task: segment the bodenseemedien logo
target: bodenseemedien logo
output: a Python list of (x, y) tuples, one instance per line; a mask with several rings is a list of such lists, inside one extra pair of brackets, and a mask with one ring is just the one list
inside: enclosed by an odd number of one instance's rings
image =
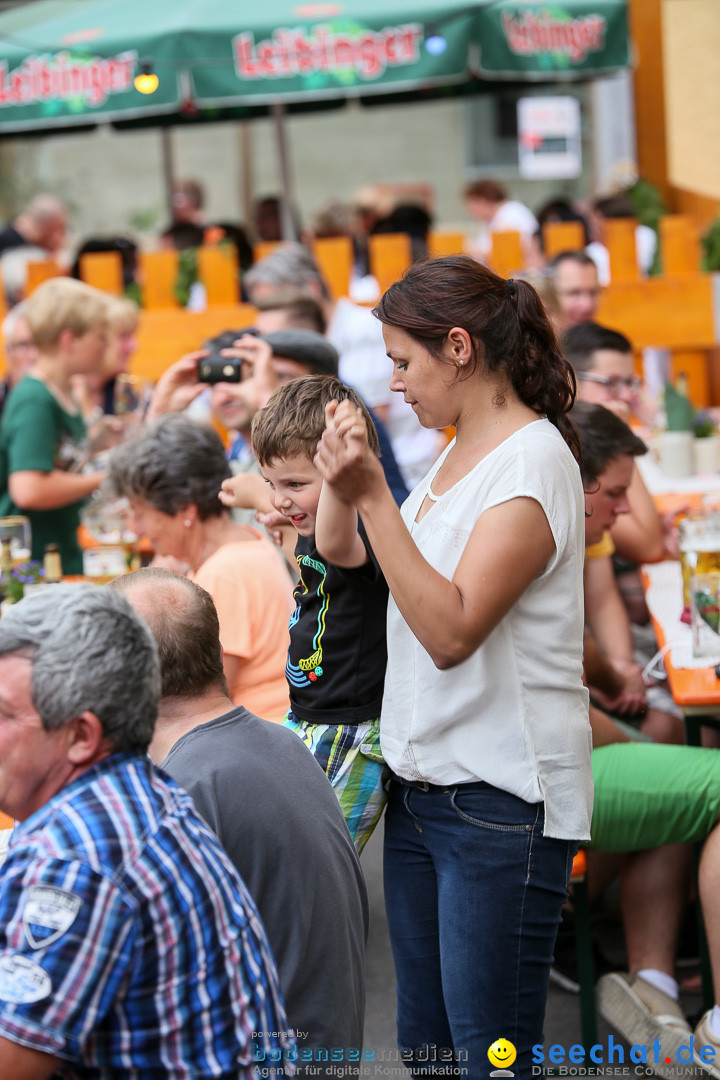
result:
[(517, 1056), (517, 1052), (515, 1046), (508, 1040), (504, 1038), (499, 1038), (488, 1048), (487, 1055), (490, 1062), (495, 1067), (490, 1073), (490, 1077), (514, 1077), (514, 1073), (508, 1067), (513, 1064)]

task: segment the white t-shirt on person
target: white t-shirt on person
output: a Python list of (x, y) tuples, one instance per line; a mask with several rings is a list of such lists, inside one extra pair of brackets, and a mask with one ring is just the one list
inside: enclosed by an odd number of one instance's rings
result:
[[(443, 495), (432, 495), (431, 484), (450, 447), (403, 505), (402, 516), (423, 557), (451, 581), (476, 521), (485, 510), (517, 497), (535, 498), (547, 516), (557, 550), (546, 567), (477, 650), (461, 664), (440, 672), (405, 622), (391, 596), (388, 611), (388, 662), (381, 722), (381, 744), (384, 757), (396, 774), (441, 785), (483, 780), (531, 803), (545, 801), (545, 835), (566, 839), (589, 839), (592, 803), (591, 744), (587, 692), (582, 683), (584, 500), (579, 468), (558, 430), (546, 419), (538, 419), (514, 433)], [(418, 523), (414, 520), (427, 494), (436, 502)]]
[(536, 217), (528, 207), (516, 200), (508, 200), (500, 205), (493, 217), (486, 225), (472, 245), (473, 253), (483, 259), (487, 259), (490, 255), (492, 248), (492, 234), (496, 232), (511, 232), (516, 231), (520, 233), (523, 243), (527, 244), (539, 227)]

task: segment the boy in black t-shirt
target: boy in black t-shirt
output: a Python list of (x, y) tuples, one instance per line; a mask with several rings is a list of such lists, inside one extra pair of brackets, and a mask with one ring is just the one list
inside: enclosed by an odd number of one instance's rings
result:
[[(307, 376), (281, 386), (252, 422), (252, 444), (276, 511), (291, 523), (298, 534), (295, 554), (301, 578), (294, 592), (297, 605), (290, 622), (290, 644), (286, 669), (292, 708), (285, 721), (309, 747), (332, 783), (358, 852), (362, 850), (385, 808), (387, 770), (379, 749), (379, 720), (386, 662), (386, 611), (388, 590), (354, 507), (341, 502), (323, 482), (313, 460), (328, 417), (333, 415), (338, 403), (347, 400), (362, 411), (373, 449), (378, 452), (375, 428), (358, 394), (331, 376)], [(315, 543), (316, 521), (332, 527), (335, 551), (341, 534), (343, 557), (330, 564)], [(223, 484), (223, 503), (232, 501), (234, 477)]]

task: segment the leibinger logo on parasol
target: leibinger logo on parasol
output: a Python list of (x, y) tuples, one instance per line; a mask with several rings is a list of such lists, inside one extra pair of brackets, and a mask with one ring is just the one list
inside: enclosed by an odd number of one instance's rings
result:
[(316, 25), (308, 30), (284, 28), (277, 29), (271, 37), (255, 44), (254, 35), (250, 32), (241, 33), (232, 40), (236, 74), (242, 79), (270, 79), (354, 70), (360, 78), (367, 80), (380, 77), (388, 67), (396, 67), (416, 63), (420, 58), (420, 45), (423, 39), (423, 26), (417, 22), (395, 26), (389, 26), (377, 31), (365, 30), (357, 34), (335, 32), (330, 25)]
[(624, 1044), (616, 1041), (610, 1033), (607, 1045), (597, 1043), (587, 1049), (580, 1044), (567, 1045), (555, 1043), (547, 1047), (543, 1044), (534, 1045), (531, 1051), (532, 1075), (538, 1077), (547, 1073), (555, 1076), (568, 1077), (601, 1076), (650, 1077), (657, 1075), (654, 1066), (661, 1064), (663, 1077), (705, 1078), (706, 1074), (699, 1062), (711, 1065), (716, 1059), (716, 1048), (707, 1044), (702, 1044), (692, 1035), (678, 1047), (674, 1054), (663, 1049), (660, 1039), (655, 1038), (651, 1044), (634, 1044), (626, 1051)]
[(131, 90), (138, 58), (136, 51), (128, 51), (106, 59), (97, 57), (81, 60), (64, 51), (54, 54), (28, 56), (20, 66), (9, 72), (6, 61), (0, 62), (0, 106), (22, 106), (45, 102), (82, 99), (90, 106), (102, 106), (110, 95)]
[(517, 55), (528, 56), (544, 53), (559, 53), (567, 56), (573, 62), (582, 63), (589, 53), (601, 51), (605, 46), (606, 29), (607, 25), (605, 18), (597, 14), (576, 18), (560, 19), (544, 10), (539, 16), (527, 11), (517, 18), (506, 13), (502, 14), (502, 22), (509, 49)]

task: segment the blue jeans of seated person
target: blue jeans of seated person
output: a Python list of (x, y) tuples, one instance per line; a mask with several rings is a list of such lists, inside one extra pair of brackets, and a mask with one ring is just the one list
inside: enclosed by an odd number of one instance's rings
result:
[(427, 1075), (433, 1059), (442, 1067), (440, 1048), (455, 1050), (462, 1076), (475, 1080), (488, 1077), (497, 1066), (490, 1063), (486, 1052), (497, 1039), (508, 1039), (517, 1049), (517, 1058), (509, 1067), (517, 1080), (532, 1077), (531, 1047), (541, 1042), (549, 975), (555, 940), (577, 844), (543, 836), (544, 804), (531, 804), (483, 782), (423, 790), (392, 778), (385, 822), (384, 873), (386, 907), (397, 980), (398, 1002), (398, 1042), (401, 1050), (416, 1052), (417, 1075)]

